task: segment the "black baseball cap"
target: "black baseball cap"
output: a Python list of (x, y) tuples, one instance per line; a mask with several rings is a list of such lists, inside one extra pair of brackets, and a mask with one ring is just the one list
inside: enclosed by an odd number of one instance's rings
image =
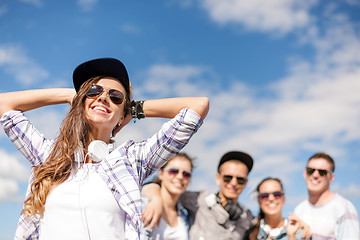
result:
[(252, 157), (248, 154), (243, 152), (237, 151), (232, 151), (225, 153), (220, 160), (218, 167), (218, 173), (222, 164), (223, 164), (228, 161), (232, 160), (236, 160), (241, 162), (245, 164), (246, 165), (248, 169), (248, 172), (249, 174), (252, 169), (253, 165), (253, 161)]
[(120, 60), (113, 58), (97, 58), (99, 59), (94, 59), (83, 63), (76, 67), (73, 73), (73, 83), (76, 91), (78, 91), (83, 83), (89, 79), (98, 76), (110, 76), (116, 78), (124, 87), (127, 93), (131, 96), (131, 86), (128, 75), (127, 71), (124, 65)]

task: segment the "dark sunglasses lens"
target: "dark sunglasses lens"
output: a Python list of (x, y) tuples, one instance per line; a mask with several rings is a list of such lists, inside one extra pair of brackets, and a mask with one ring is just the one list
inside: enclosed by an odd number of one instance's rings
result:
[(259, 195), (260, 199), (263, 200), (267, 199), (269, 197), (269, 193), (262, 193), (260, 194)]
[(172, 175), (177, 175), (179, 171), (178, 169), (174, 168), (170, 168), (168, 171), (169, 174)]
[(327, 172), (326, 170), (318, 169), (318, 171), (320, 175), (320, 176), (324, 176), (328, 173)]
[(86, 94), (86, 96), (92, 98), (90, 97), (95, 97), (99, 95), (103, 92), (103, 88), (101, 86), (97, 85), (93, 85), (88, 91)]
[(241, 185), (244, 185), (246, 183), (246, 179), (241, 177), (238, 177), (237, 179), (237, 183)]
[(185, 172), (184, 170), (182, 174), (185, 179), (189, 179), (191, 176), (191, 172), (185, 170)]
[(306, 171), (308, 175), (312, 175), (314, 173), (315, 169), (307, 167), (306, 170)]
[(229, 175), (224, 175), (223, 177), (223, 181), (227, 183), (229, 183), (232, 179), (233, 177)]
[(282, 192), (278, 191), (272, 193), (274, 197), (278, 199), (282, 196)]
[(109, 95), (112, 102), (113, 100), (113, 103), (117, 104), (121, 104), (123, 102), (124, 98), (123, 92), (122, 94), (121, 92), (117, 90), (112, 89), (110, 90), (109, 91)]

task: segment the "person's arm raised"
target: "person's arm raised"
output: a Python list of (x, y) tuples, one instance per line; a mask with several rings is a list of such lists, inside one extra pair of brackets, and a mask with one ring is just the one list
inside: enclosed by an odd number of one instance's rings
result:
[[(143, 111), (146, 117), (172, 118), (176, 116), (182, 108), (188, 108), (193, 110), (198, 113), (203, 120), (205, 118), (209, 110), (209, 99), (206, 97), (182, 97), (180, 98), (173, 98), (150, 100), (145, 100), (143, 104)], [(130, 112), (119, 127), (114, 130), (113, 135), (117, 134), (124, 126), (132, 120), (132, 116)]]
[(19, 110), (25, 112), (34, 109), (49, 105), (61, 104), (66, 103), (71, 103), (73, 98), (75, 94), (75, 90), (70, 88), (56, 88), (52, 89), (45, 89), (29, 90), (13, 92), (9, 92), (0, 94), (0, 117), (6, 112), (13, 110)]
[(189, 108), (198, 113), (203, 120), (205, 118), (208, 112), (209, 108), (209, 99), (206, 97), (182, 97), (180, 98), (170, 98), (166, 99), (148, 100), (144, 102), (143, 107), (144, 112), (146, 117), (152, 117), (173, 118), (178, 114), (181, 109), (185, 108)]

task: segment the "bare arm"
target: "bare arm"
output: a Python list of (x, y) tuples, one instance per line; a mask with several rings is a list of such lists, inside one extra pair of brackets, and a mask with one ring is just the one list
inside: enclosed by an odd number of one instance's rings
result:
[[(193, 110), (198, 113), (203, 120), (205, 118), (209, 110), (209, 99), (206, 97), (182, 97), (180, 98), (172, 98), (152, 100), (146, 100), (143, 105), (143, 110), (146, 117), (172, 118), (178, 114), (180, 110), (184, 108), (188, 108)], [(132, 120), (131, 114), (128, 114), (127, 116), (120, 126), (114, 131), (114, 135), (120, 131), (124, 126)]]
[(159, 227), (162, 211), (162, 200), (160, 192), (160, 187), (159, 185), (154, 183), (150, 183), (143, 186), (142, 193), (142, 195), (149, 199), (150, 200), (146, 207), (143, 209), (142, 216), (142, 220), (145, 226), (149, 225), (148, 226), (148, 230), (152, 230), (156, 223)]
[(0, 94), (0, 117), (6, 112), (12, 110), (19, 110), (23, 112), (38, 108), (49, 105), (61, 104), (66, 103), (71, 103), (72, 99), (75, 94), (75, 90), (70, 88), (56, 88), (52, 89), (42, 89), (21, 91), (4, 93)]
[(204, 97), (183, 97), (181, 98), (173, 98), (153, 100), (148, 100), (144, 102), (143, 109), (146, 117), (152, 117), (173, 118), (178, 114), (180, 110), (184, 108), (188, 108), (193, 110), (199, 114), (204, 120), (208, 112), (209, 108), (209, 102), (208, 98)]

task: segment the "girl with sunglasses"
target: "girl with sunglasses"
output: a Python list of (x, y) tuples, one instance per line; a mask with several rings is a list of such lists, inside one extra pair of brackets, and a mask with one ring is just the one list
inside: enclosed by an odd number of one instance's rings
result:
[(256, 189), (260, 211), (257, 220), (257, 224), (249, 232), (246, 238), (251, 240), (260, 239), (264, 240), (269, 239), (275, 240), (276, 239), (283, 239), (298, 240), (311, 237), (311, 229), (306, 225), (294, 214), (290, 214), (288, 219), (282, 217), (282, 208), (285, 202), (284, 189), (280, 179), (274, 178), (264, 178), (258, 185)]
[[(147, 229), (143, 229), (144, 235), (142, 239), (159, 239), (168, 240), (172, 239), (181, 240), (185, 240), (189, 239), (188, 233), (189, 229), (187, 216), (187, 212), (178, 200), (181, 194), (185, 192), (190, 182), (193, 168), (193, 160), (185, 153), (179, 153), (179, 154), (166, 163), (159, 171), (157, 179), (151, 182), (160, 186), (160, 201), (157, 202), (161, 204), (162, 211), (159, 224), (150, 231)], [(144, 196), (143, 200), (144, 200), (145, 205), (155, 196), (146, 194), (146, 184), (142, 192)], [(145, 207), (143, 217), (147, 215)]]
[[(33, 166), (25, 202), (16, 233), (15, 239), (139, 239), (141, 226), (141, 200), (140, 187), (147, 178), (183, 148), (201, 125), (208, 111), (208, 99), (203, 97), (189, 98), (176, 98), (131, 102), (131, 87), (125, 66), (119, 60), (112, 58), (100, 58), (80, 64), (73, 73), (73, 81), (75, 89), (46, 89), (12, 92), (0, 94), (0, 121), (10, 139)], [(49, 140), (39, 133), (29, 120), (25, 117), (24, 112), (44, 106), (70, 103), (70, 110), (62, 123), (58, 137), (54, 140)], [(140, 119), (146, 117), (154, 117), (173, 118), (162, 126), (160, 130), (150, 138), (141, 142), (127, 141), (117, 147), (111, 137), (121, 130), (132, 118)]]

